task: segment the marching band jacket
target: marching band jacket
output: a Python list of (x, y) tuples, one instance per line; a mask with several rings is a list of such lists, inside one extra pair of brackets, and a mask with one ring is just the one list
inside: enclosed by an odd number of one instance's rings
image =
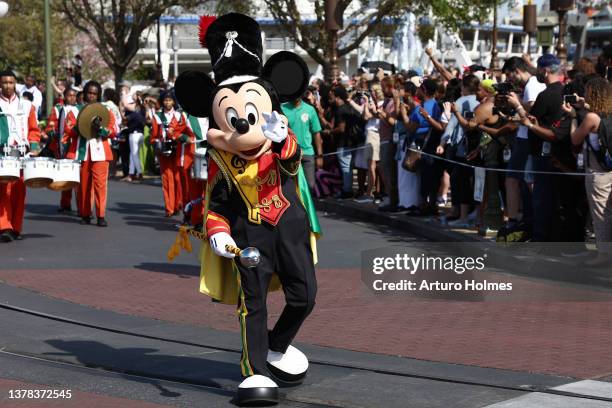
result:
[(104, 154), (102, 160), (95, 160), (91, 158), (90, 147), (93, 143), (101, 143), (96, 139), (87, 140), (79, 134), (77, 127), (77, 120), (78, 114), (85, 105), (77, 105), (77, 109), (69, 111), (66, 117), (64, 136), (61, 143), (69, 144), (69, 148), (65, 158), (82, 161), (88, 159), (92, 161), (113, 161), (113, 156), (110, 144), (109, 139), (116, 137), (118, 129), (117, 120), (114, 113), (110, 110), (110, 118), (108, 127), (106, 130), (108, 133), (108, 138), (102, 140)]
[[(193, 146), (189, 143), (183, 143), (180, 139), (182, 135), (187, 135), (188, 141), (193, 139), (193, 135), (190, 135), (187, 129), (187, 114), (177, 111), (173, 109), (171, 112), (157, 111), (153, 117), (152, 124), (152, 129), (150, 143), (154, 145), (160, 138), (163, 141), (173, 140), (176, 141), (176, 148), (174, 156), (176, 166), (180, 168), (188, 168), (191, 164), (187, 157), (189, 148)], [(174, 131), (171, 137), (166, 130), (172, 128)]]
[(206, 133), (208, 129), (208, 118), (199, 118), (191, 115), (187, 115), (186, 126), (184, 130), (184, 134), (188, 135), (190, 143), (185, 145), (184, 154), (184, 161), (183, 166), (185, 169), (189, 169), (193, 163), (193, 161), (197, 143), (206, 140)]
[[(268, 224), (273, 227), (282, 221), (283, 212), (291, 205), (304, 205), (311, 225), (311, 249), (316, 264), (316, 234), (319, 230), (314, 209), (308, 188), (304, 189), (305, 179), (300, 173), (301, 151), (293, 132), (289, 131), (287, 138), (282, 143), (273, 143), (273, 148), (256, 160), (247, 161), (231, 153), (210, 148), (208, 152), (210, 158), (209, 163), (204, 215), (207, 238), (216, 233), (221, 232), (232, 234), (232, 225), (239, 218), (246, 219), (251, 224)], [(233, 260), (217, 256), (205, 240), (202, 245), (200, 291), (223, 303), (236, 304), (238, 291), (235, 266)], [(283, 176), (294, 178), (299, 202), (292, 202), (286, 198), (281, 185)], [(281, 286), (278, 278), (274, 275), (269, 290), (277, 290)]]
[(68, 144), (63, 143), (65, 127), (67, 116), (71, 111), (76, 117), (78, 114), (78, 109), (76, 105), (68, 105), (57, 104), (53, 108), (47, 122), (45, 132), (50, 139), (48, 143), (49, 148), (56, 158), (63, 158), (59, 148), (61, 142), (63, 146), (62, 150), (64, 156), (66, 153), (66, 149), (68, 148)]
[(40, 131), (38, 124), (35, 106), (29, 101), (20, 97), (15, 94), (10, 100), (4, 96), (0, 94), (0, 111), (11, 115), (0, 115), (0, 146), (4, 145), (17, 146), (21, 144), (29, 146), (31, 150), (37, 150), (40, 142)]

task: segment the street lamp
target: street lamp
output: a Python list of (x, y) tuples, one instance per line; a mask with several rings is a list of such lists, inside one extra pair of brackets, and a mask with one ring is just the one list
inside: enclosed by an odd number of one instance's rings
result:
[(8, 13), (9, 7), (8, 3), (4, 2), (5, 1), (0, 1), (0, 18), (5, 16)]
[(50, 5), (49, 0), (44, 0), (44, 18), (45, 40), (45, 51), (46, 61), (45, 65), (46, 87), (46, 112), (48, 116), (53, 108), (53, 88), (51, 79), (52, 77), (52, 55), (51, 38)]
[(338, 53), (337, 47), (338, 39), (338, 30), (342, 28), (342, 20), (341, 16), (338, 16), (337, 9), (337, 0), (325, 0), (325, 26), (329, 36), (328, 45), (329, 65), (326, 66), (325, 79), (333, 82), (333, 81), (339, 78)]
[(556, 48), (557, 56), (563, 65), (565, 65), (567, 61), (567, 50), (565, 46), (566, 25), (565, 18), (565, 14), (570, 10), (574, 8), (574, 0), (550, 0), (550, 11), (556, 11), (558, 15), (559, 25), (559, 30), (557, 44)]
[(499, 69), (498, 51), (497, 46), (497, 36), (498, 32), (497, 23), (497, 0), (493, 0), (493, 18), (492, 41), (492, 47), (491, 54), (490, 69), (495, 70)]

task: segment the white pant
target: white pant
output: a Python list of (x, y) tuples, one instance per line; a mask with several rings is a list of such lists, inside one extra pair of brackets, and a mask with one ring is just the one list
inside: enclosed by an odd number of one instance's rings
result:
[(142, 145), (144, 137), (143, 133), (135, 132), (129, 135), (130, 151), (130, 155), (129, 174), (142, 174), (142, 165), (141, 165), (139, 152)]

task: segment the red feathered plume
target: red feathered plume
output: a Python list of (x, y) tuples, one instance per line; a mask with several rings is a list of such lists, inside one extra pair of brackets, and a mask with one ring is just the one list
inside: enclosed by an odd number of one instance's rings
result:
[(207, 45), (205, 39), (207, 31), (210, 25), (216, 20), (216, 16), (212, 16), (206, 15), (200, 17), (199, 26), (199, 39), (200, 43), (203, 48), (207, 48)]

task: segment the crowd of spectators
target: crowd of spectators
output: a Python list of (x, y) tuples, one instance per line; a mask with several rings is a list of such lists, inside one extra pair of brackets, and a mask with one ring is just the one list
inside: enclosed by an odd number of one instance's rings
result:
[(501, 70), (493, 71), (477, 65), (468, 66), (462, 73), (445, 69), (427, 49), (435, 70), (426, 76), (414, 71), (390, 73), (379, 69), (375, 72), (359, 71), (352, 78), (330, 84), (315, 79), (301, 100), (294, 103), (305, 113), (289, 116), (291, 128), (301, 121), (308, 137), (299, 139), (307, 150), (304, 167), (317, 197), (332, 196), (340, 200), (350, 199), (378, 204), (380, 211), (404, 212), (409, 216), (438, 216), (452, 227), (477, 229), (481, 235), (493, 230), (501, 241), (541, 241), (585, 242), (591, 230), (599, 246), (599, 256), (589, 261), (594, 264), (605, 263), (612, 254), (612, 135), (612, 93), (610, 81), (612, 46), (608, 46), (596, 63), (583, 58), (570, 69), (549, 53), (532, 62), (526, 57), (513, 57), (505, 61)]

